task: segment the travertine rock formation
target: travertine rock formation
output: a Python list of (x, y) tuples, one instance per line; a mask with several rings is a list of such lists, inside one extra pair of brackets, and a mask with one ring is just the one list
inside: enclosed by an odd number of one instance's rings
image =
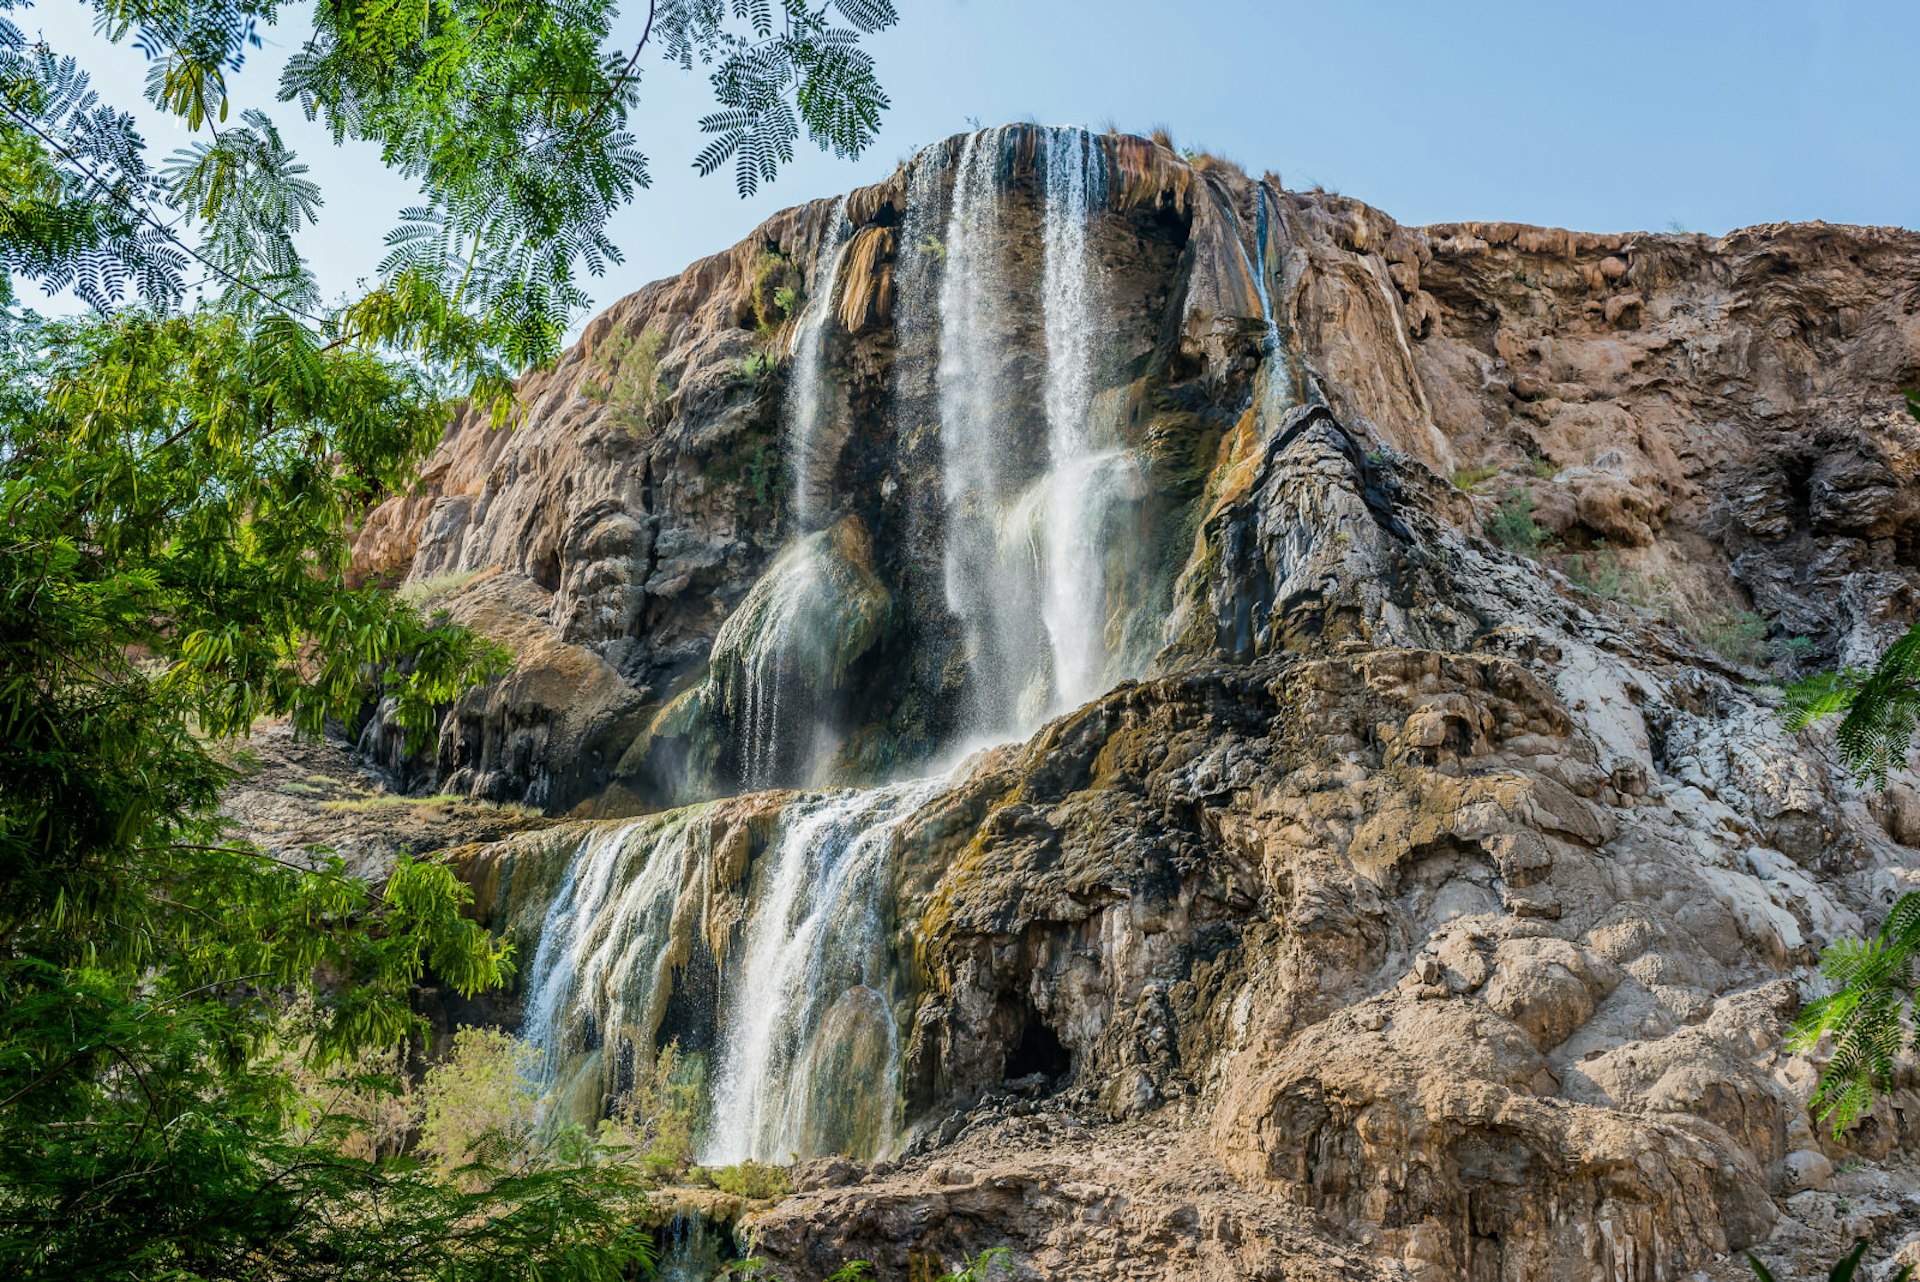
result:
[[(1867, 926), (1920, 872), (1920, 802), (1909, 779), (1867, 798), (1839, 773), (1821, 736), (1779, 730), (1777, 682), (1804, 668), (1866, 659), (1914, 615), (1920, 434), (1895, 392), (1920, 380), (1920, 234), (1799, 224), (1707, 236), (1597, 236), (1497, 223), (1408, 229), (1353, 199), (1290, 191), (1132, 139), (1104, 138), (1109, 190), (1093, 230), (1115, 341), (1099, 400), (1143, 462), (1134, 534), (1153, 550), (1135, 593), (1115, 607), (1108, 633), (1148, 639), (1138, 677), (963, 766), (888, 839), (904, 1161), (813, 1170), (810, 1188), (755, 1219), (758, 1248), (794, 1280), (864, 1257), (890, 1270), (1008, 1243), (1023, 1277), (1650, 1279), (1741, 1276), (1744, 1247), (1817, 1254), (1849, 1233), (1915, 1228), (1885, 1182), (1915, 1153), (1920, 1102), (1911, 1076), (1841, 1145), (1805, 1115), (1814, 1064), (1781, 1048), (1822, 945)], [(524, 424), (509, 434), (457, 421), (420, 490), (368, 513), (359, 546), (365, 573), (441, 586), (453, 614), (512, 641), (520, 670), (451, 710), (437, 761), (403, 762), (373, 721), (364, 742), (423, 784), (615, 814), (738, 786), (748, 654), (779, 653), (746, 632), (792, 530), (782, 380), (755, 357), (769, 289), (833, 290), (825, 357), (835, 391), (804, 482), (825, 496), (838, 612), (806, 614), (839, 645), (807, 690), (834, 694), (827, 778), (872, 780), (936, 754), (970, 675), (939, 582), (937, 335), (914, 321), (934, 263), (913, 212), (919, 168), (852, 195), (836, 281), (807, 275), (831, 226), (826, 201), (786, 212), (738, 247), (615, 305), (557, 368), (526, 381)], [(765, 834), (706, 860), (680, 939), (685, 974), (711, 985), (734, 950)], [(596, 353), (613, 329), (660, 333), (661, 400), (637, 426), (597, 399)], [(1011, 281), (1040, 270), (1030, 138), (1012, 132), (1001, 231)], [(476, 860), (499, 919), (532, 920), (511, 883), (512, 843)], [(1005, 350), (1007, 386), (1030, 389), (1045, 375), (1044, 335), (1016, 327)]]

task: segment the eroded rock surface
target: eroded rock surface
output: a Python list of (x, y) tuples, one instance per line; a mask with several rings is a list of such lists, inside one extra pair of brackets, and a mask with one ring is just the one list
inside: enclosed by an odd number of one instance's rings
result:
[[(899, 963), (904, 1162), (854, 1167), (756, 1218), (759, 1248), (784, 1278), (819, 1278), (850, 1257), (899, 1270), (1005, 1243), (1024, 1278), (1738, 1278), (1747, 1246), (1809, 1262), (1859, 1229), (1899, 1240), (1914, 1214), (1895, 1194), (1915, 1152), (1920, 1101), (1912, 1074), (1842, 1143), (1806, 1116), (1815, 1063), (1781, 1045), (1826, 942), (1864, 929), (1920, 877), (1915, 779), (1870, 800), (1848, 783), (1822, 737), (1779, 730), (1777, 681), (1811, 665), (1865, 660), (1913, 615), (1920, 431), (1893, 394), (1920, 379), (1920, 234), (1812, 224), (1699, 236), (1598, 236), (1496, 223), (1410, 229), (1351, 199), (1290, 191), (1132, 139), (1106, 139), (1114, 188), (1095, 240), (1109, 274), (1122, 368), (1104, 392), (1149, 478), (1139, 511), (1166, 571), (1121, 625), (1152, 629), (1157, 652), (1141, 677), (969, 763), (895, 832), (888, 901)], [(907, 171), (847, 199), (851, 238), (832, 286), (811, 279), (828, 203), (780, 214), (744, 244), (616, 305), (557, 368), (525, 384), (526, 423), (511, 434), (457, 421), (420, 491), (369, 513), (359, 547), (364, 571), (440, 588), (455, 616), (511, 640), (519, 671), (452, 710), (436, 761), (383, 757), (425, 786), (631, 810), (678, 798), (697, 757), (708, 788), (741, 780), (740, 747), (721, 732), (746, 662), (727, 628), (793, 533), (780, 430), (782, 372), (748, 372), (770, 279), (838, 291), (828, 350), (836, 402), (807, 467), (836, 530), (834, 573), (847, 643), (811, 680), (842, 695), (835, 778), (868, 779), (928, 759), (965, 678), (939, 590), (930, 371), (936, 338), (897, 322), (927, 264), (906, 260)], [(727, 894), (689, 893), (684, 973), (706, 984), (728, 964), (758, 842), (717, 842), (696, 867)], [(596, 350), (615, 328), (660, 335), (661, 400), (636, 427), (594, 398)], [(1014, 266), (1032, 273), (1038, 252), (1016, 150), (1006, 221)], [(1539, 526), (1528, 557), (1483, 536), (1516, 516)], [(1010, 336), (1012, 382), (1037, 377), (1036, 334)], [(1274, 356), (1250, 269), (1270, 262)]]

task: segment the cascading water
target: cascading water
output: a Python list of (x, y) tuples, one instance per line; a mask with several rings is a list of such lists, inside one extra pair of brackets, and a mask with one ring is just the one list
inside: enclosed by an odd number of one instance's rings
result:
[(1031, 471), (1021, 456), (1022, 437), (1006, 363), (1019, 345), (1005, 285), (1000, 181), (1009, 133), (1002, 127), (967, 136), (954, 173), (939, 293), (940, 350), (937, 374), (946, 514), (944, 569), (947, 604), (963, 629), (969, 669), (967, 731), (974, 736), (1003, 737), (1020, 724), (1022, 707), (1044, 688), (1044, 635), (1038, 611), (1039, 565), (1017, 545), (1008, 556), (999, 533), (1004, 506)]
[(785, 404), (788, 455), (793, 478), (793, 509), (796, 528), (804, 532), (816, 526), (819, 493), (826, 488), (813, 476), (815, 450), (828, 409), (824, 388), (825, 340), (828, 319), (832, 316), (840, 263), (851, 233), (845, 214), (847, 198), (843, 195), (833, 205), (817, 252), (810, 294), (797, 324), (791, 348), (791, 373)]
[(1254, 282), (1265, 327), (1260, 368), (1256, 375), (1256, 399), (1259, 421), (1265, 430), (1276, 429), (1292, 403), (1290, 363), (1272, 303), (1268, 281), (1267, 249), (1269, 236), (1269, 213), (1266, 183), (1255, 184), (1256, 204)]
[(713, 1164), (841, 1151), (870, 1156), (887, 1151), (897, 1136), (900, 1052), (890, 914), (898, 828), (946, 782), (937, 779), (796, 797), (784, 806), (763, 854), (744, 871), (741, 821), (704, 804), (629, 824), (600, 826), (578, 843), (546, 908), (529, 980), (523, 1036), (542, 1051), (551, 1106), (563, 1116), (594, 1117), (650, 1063), (678, 971), (709, 949), (722, 977), (703, 1159)]
[[(1100, 266), (1088, 243), (1092, 215), (1106, 200), (1104, 150), (1084, 129), (1048, 129), (1038, 135), (1036, 150), (1043, 184), (1040, 310), (1046, 357), (1039, 416), (1021, 400), (1021, 388), (1003, 371), (1018, 332), (1017, 297), (1001, 276), (1005, 257), (1001, 205), (1009, 135), (1003, 128), (968, 136), (955, 175), (940, 296), (941, 338), (938, 382), (947, 512), (945, 559), (947, 599), (966, 636), (971, 706), (967, 732), (976, 738), (1004, 738), (1029, 730), (1043, 717), (1098, 695), (1114, 674), (1106, 618), (1114, 510), (1139, 494), (1138, 470), (1113, 434), (1099, 431), (1093, 407), (1102, 365)], [(1044, 442), (1031, 442), (1025, 426), (1038, 416), (1046, 425)]]
[(1099, 439), (1092, 410), (1100, 355), (1095, 348), (1101, 304), (1097, 269), (1087, 246), (1091, 210), (1105, 202), (1104, 155), (1093, 138), (1080, 129), (1049, 129), (1044, 140), (1045, 197), (1043, 298), (1048, 372), (1045, 404), (1050, 465), (1045, 481), (1043, 614), (1051, 652), (1053, 683), (1049, 711), (1075, 707), (1101, 692), (1109, 658), (1106, 640), (1106, 514), (1129, 470), (1114, 441)]
[(898, 1026), (891, 1000), (892, 962), (885, 902), (893, 837), (897, 826), (937, 790), (938, 781), (834, 793), (794, 803), (783, 815), (779, 834), (756, 874), (754, 904), (720, 1012), (723, 1030), (704, 1161), (715, 1164), (829, 1151), (882, 1152), (894, 1133), (899, 1055)]
[(681, 899), (697, 854), (694, 842), (700, 808), (692, 808), (652, 819), (596, 829), (580, 842), (546, 911), (528, 980), (522, 1035), (540, 1050), (553, 1093), (564, 1099), (587, 1093), (598, 1107), (598, 1051), (630, 1040), (650, 1046), (678, 959), (668, 942), (675, 937), (676, 916), (686, 912)]
[(834, 703), (846, 690), (853, 665), (881, 633), (891, 606), (891, 596), (871, 571), (872, 543), (857, 517), (850, 517), (791, 541), (722, 626), (714, 642), (703, 699), (726, 713), (732, 729), (737, 781), (744, 790), (812, 782), (820, 762), (832, 756)]

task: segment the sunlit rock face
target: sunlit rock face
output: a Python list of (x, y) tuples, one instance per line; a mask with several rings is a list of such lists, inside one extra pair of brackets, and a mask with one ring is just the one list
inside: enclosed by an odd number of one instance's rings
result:
[[(376, 714), (361, 744), (410, 780), (597, 817), (467, 852), (483, 916), (522, 938), (519, 1027), (546, 1049), (555, 1106), (587, 1120), (615, 1104), (668, 1041), (705, 1064), (704, 1159), (887, 1158), (860, 1182), (830, 1164), (757, 1222), (759, 1248), (782, 1277), (816, 1278), (854, 1257), (896, 1270), (1005, 1243), (1026, 1277), (1665, 1278), (1739, 1276), (1729, 1253), (1770, 1238), (1812, 1252), (1849, 1229), (1810, 1204), (1807, 1180), (1845, 1155), (1804, 1114), (1814, 1064), (1781, 1048), (1820, 949), (1920, 882), (1913, 779), (1870, 801), (1846, 783), (1820, 737), (1779, 731), (1776, 682), (1808, 667), (1866, 659), (1913, 615), (1920, 431), (1893, 393), (1920, 380), (1920, 235), (1811, 224), (1703, 236), (1598, 236), (1501, 224), (1404, 228), (1374, 209), (1129, 137), (1013, 125), (937, 143), (882, 183), (777, 215), (743, 244), (614, 305), (555, 369), (528, 377), (515, 431), (456, 421), (419, 490), (368, 513), (357, 549), (367, 575), (408, 581), (516, 650), (516, 673), (449, 710), (437, 757), (407, 760)], [(1906, 1075), (1845, 1151), (1896, 1166), (1911, 1149), (1920, 1101)]]

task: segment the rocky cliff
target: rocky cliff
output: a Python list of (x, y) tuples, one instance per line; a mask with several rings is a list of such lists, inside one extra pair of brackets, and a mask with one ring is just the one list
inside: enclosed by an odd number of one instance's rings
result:
[(1842, 1143), (1817, 1132), (1804, 1109), (1816, 1063), (1781, 1049), (1820, 949), (1920, 883), (1920, 797), (1905, 776), (1882, 798), (1852, 788), (1820, 736), (1778, 729), (1778, 682), (1810, 667), (1865, 660), (1914, 615), (1920, 433), (1896, 393), (1920, 380), (1920, 234), (1803, 224), (1703, 235), (1593, 235), (1496, 223), (1407, 228), (1368, 206), (1125, 136), (1017, 127), (950, 139), (875, 186), (779, 214), (740, 245), (615, 304), (556, 368), (527, 377), (514, 430), (458, 418), (417, 490), (368, 512), (357, 545), (362, 573), (416, 590), (515, 649), (515, 673), (449, 710), (436, 757), (406, 760), (375, 711), (360, 746), (406, 782), (601, 819), (469, 853), (491, 919), (528, 939), (526, 1016), (570, 1063), (582, 1108), (601, 1108), (667, 1036), (714, 1057), (721, 1156), (857, 1155), (802, 1169), (804, 1192), (757, 1217), (758, 1249), (794, 1280), (864, 1257), (888, 1270), (1006, 1243), (1024, 1277), (1672, 1278), (1741, 1275), (1736, 1249), (1818, 1252), (1855, 1232), (1920, 1228), (1898, 1195), (1920, 1108), (1911, 1077)]

